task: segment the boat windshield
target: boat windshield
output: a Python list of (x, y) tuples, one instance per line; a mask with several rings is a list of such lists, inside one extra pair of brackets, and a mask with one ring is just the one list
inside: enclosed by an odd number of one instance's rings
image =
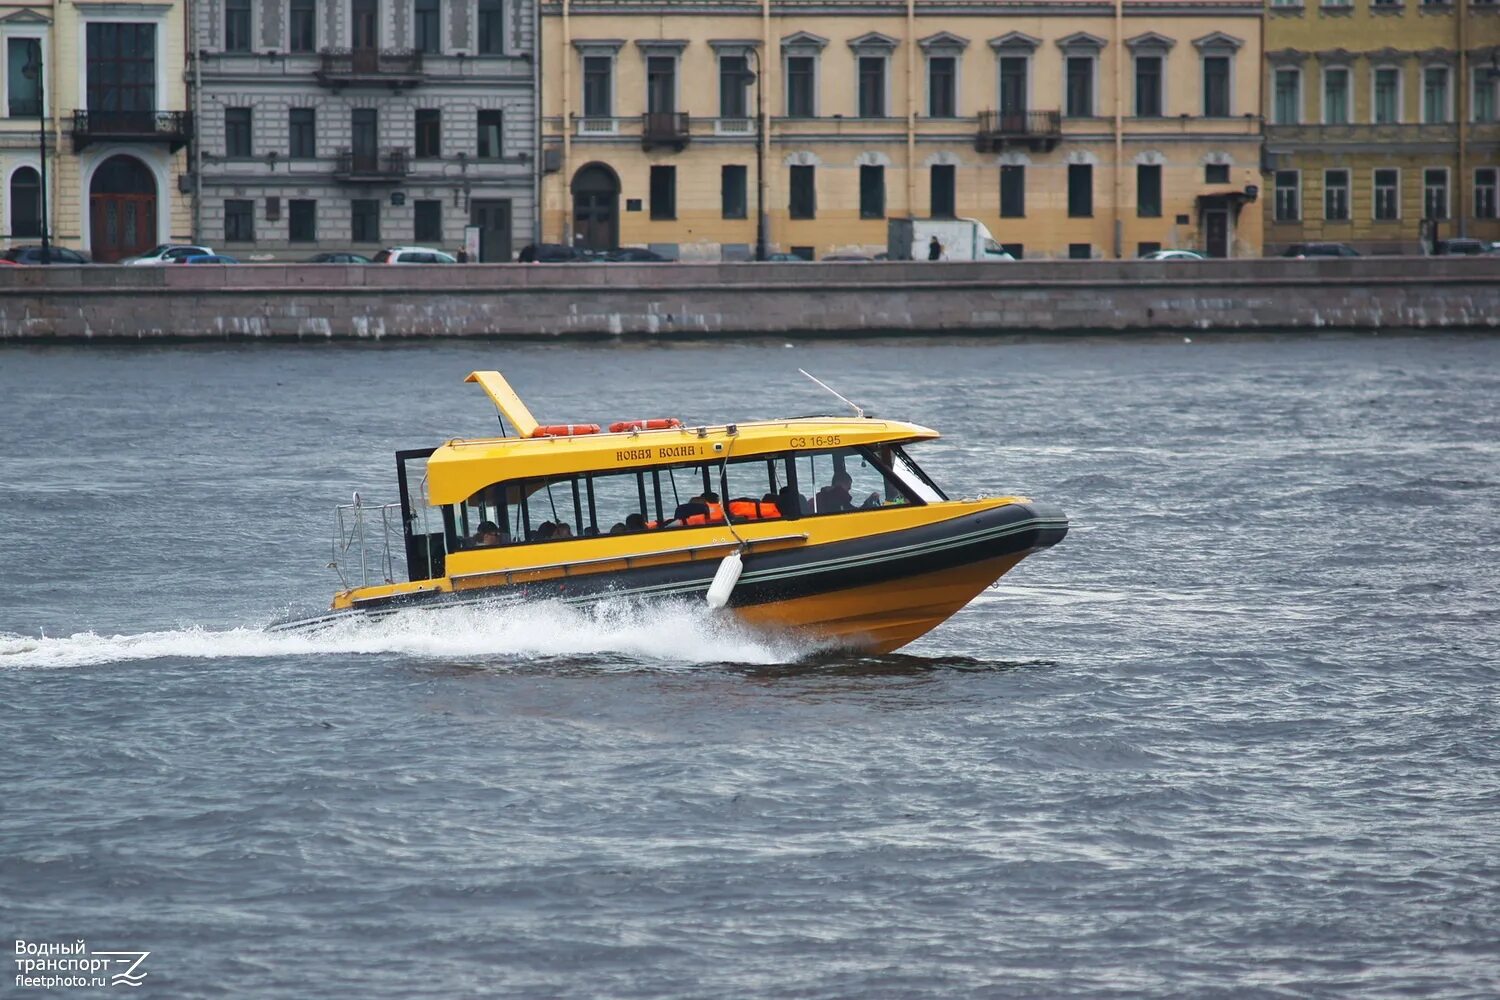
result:
[(897, 479), (925, 502), (933, 503), (948, 500), (947, 496), (936, 485), (905, 452), (899, 445), (891, 445), (881, 449), (881, 456)]

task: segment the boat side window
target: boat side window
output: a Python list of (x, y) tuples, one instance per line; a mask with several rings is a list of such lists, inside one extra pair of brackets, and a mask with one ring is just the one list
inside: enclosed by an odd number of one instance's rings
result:
[(726, 491), (726, 511), (730, 519), (736, 523), (748, 521), (799, 517), (803, 512), (797, 495), (790, 487), (790, 454), (762, 455), (731, 460), (725, 469)]
[(948, 497), (909, 456), (900, 445), (890, 445), (879, 448), (879, 458), (903, 484), (925, 502), (932, 503), (946, 501)]
[(846, 448), (824, 451), (795, 453), (795, 485), (806, 514), (817, 515), (872, 510), (895, 505), (924, 502), (924, 498), (906, 486), (892, 473), (874, 450), (865, 448)]

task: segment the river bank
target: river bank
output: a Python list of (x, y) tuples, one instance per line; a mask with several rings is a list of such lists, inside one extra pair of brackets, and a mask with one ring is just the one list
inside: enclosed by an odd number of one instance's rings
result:
[(9, 268), (0, 273), (0, 341), (342, 339), (461, 337), (551, 337), (1043, 333), (1142, 332), (1500, 330), (1500, 257), (1460, 258), (1384, 257), (1328, 260), (1266, 259), (1207, 261), (1043, 261), (1000, 264), (929, 263), (486, 265), (407, 267), (278, 264), (217, 266)]

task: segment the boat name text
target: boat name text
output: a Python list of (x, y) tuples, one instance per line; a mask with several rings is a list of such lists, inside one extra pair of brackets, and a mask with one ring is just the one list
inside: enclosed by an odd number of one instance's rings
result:
[(660, 459), (696, 457), (699, 453), (698, 446), (694, 445), (676, 445), (654, 448), (639, 448), (619, 450), (616, 453), (616, 462), (623, 462), (647, 460), (654, 458)]

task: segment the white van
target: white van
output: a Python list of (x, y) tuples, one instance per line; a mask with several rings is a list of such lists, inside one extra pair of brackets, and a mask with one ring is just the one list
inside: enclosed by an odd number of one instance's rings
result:
[(909, 219), (893, 218), (888, 221), (888, 259), (929, 261), (932, 238), (936, 237), (940, 250), (940, 261), (1013, 261), (1013, 257), (1001, 248), (983, 222), (970, 218), (944, 219)]

